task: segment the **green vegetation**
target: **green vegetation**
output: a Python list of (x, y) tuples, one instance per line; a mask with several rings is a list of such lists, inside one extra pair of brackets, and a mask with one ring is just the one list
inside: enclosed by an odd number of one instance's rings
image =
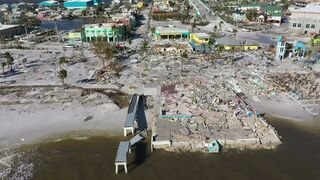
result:
[(65, 69), (61, 69), (58, 74), (58, 76), (62, 83), (62, 85), (65, 85), (65, 79), (67, 76), (67, 71)]
[(105, 68), (111, 63), (113, 58), (115, 57), (116, 51), (115, 46), (112, 45), (107, 42), (103, 41), (96, 41), (92, 43), (93, 50), (94, 52), (98, 57), (101, 61), (104, 68)]
[(182, 52), (181, 55), (182, 58), (187, 59), (188, 58), (188, 54), (186, 52)]
[(178, 13), (175, 12), (171, 13), (154, 13), (151, 15), (153, 20), (158, 21), (167, 21), (169, 19), (179, 20), (180, 21), (185, 22), (190, 20), (190, 17), (186, 14)]
[(59, 61), (60, 69), (62, 65), (66, 63), (66, 58), (64, 56), (59, 58)]
[(6, 62), (2, 62), (1, 64), (2, 68), (2, 73), (4, 73), (5, 65), (6, 67)]
[(8, 67), (9, 68), (10, 66), (10, 71), (12, 71), (13, 70), (13, 66), (12, 65), (14, 64), (14, 60), (10, 53), (8, 52), (6, 52), (5, 55), (6, 60), (6, 64)]
[(253, 9), (249, 9), (251, 10), (247, 10), (246, 13), (246, 17), (249, 21), (253, 21), (256, 20), (256, 19), (258, 15), (258, 14), (257, 10)]

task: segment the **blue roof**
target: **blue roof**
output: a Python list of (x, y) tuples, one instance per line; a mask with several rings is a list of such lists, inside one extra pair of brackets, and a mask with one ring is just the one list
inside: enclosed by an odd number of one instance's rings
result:
[(278, 36), (277, 38), (278, 42), (280, 42), (284, 39), (283, 38), (282, 36)]
[(299, 42), (301, 41), (297, 42), (294, 48), (295, 49), (302, 49), (306, 50), (306, 46), (301, 42)]
[(59, 2), (55, 1), (43, 1), (39, 3), (38, 2), (38, 6), (51, 7), (58, 6), (61, 4)]
[(94, 1), (92, 0), (68, 0), (70, 1), (65, 1), (64, 4), (65, 7), (68, 8), (86, 8), (94, 6)]

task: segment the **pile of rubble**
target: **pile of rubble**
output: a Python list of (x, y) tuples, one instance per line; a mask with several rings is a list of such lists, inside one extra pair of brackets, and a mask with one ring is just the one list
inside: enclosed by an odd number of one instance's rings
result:
[(273, 81), (280, 85), (285, 87), (289, 90), (296, 94), (299, 98), (300, 99), (319, 99), (320, 97), (320, 79), (319, 75), (310, 72), (308, 73), (284, 73), (270, 74), (269, 77)]
[[(258, 117), (254, 110), (243, 101), (241, 95), (236, 94), (229, 86), (228, 79), (219, 72), (211, 77), (209, 76), (205, 78), (201, 75), (194, 75), (190, 80), (186, 80), (183, 84), (174, 84), (162, 86), (161, 91), (163, 96), (162, 101), (162, 105), (160, 119), (158, 123), (162, 123), (162, 121), (170, 121), (178, 124), (181, 126), (174, 126), (179, 129), (172, 130), (172, 140), (174, 143), (173, 148), (184, 151), (205, 151), (207, 143), (217, 140), (227, 148), (251, 148), (255, 149), (262, 148), (273, 148), (278, 145), (280, 141), (275, 131), (262, 117)], [(161, 129), (157, 134), (161, 137)]]

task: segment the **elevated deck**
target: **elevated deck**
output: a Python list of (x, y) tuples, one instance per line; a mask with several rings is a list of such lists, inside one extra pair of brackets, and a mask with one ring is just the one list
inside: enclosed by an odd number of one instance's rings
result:
[(130, 142), (128, 141), (121, 141), (118, 147), (115, 163), (116, 169), (115, 171), (117, 175), (118, 171), (118, 167), (119, 165), (123, 165), (124, 167), (125, 173), (127, 173), (127, 153), (130, 152)]
[(134, 132), (134, 128), (133, 127), (136, 116), (136, 114), (138, 106), (140, 96), (136, 94), (134, 94), (131, 99), (131, 101), (128, 108), (128, 111), (126, 119), (124, 123), (124, 136), (127, 136), (127, 132), (128, 130), (132, 132), (132, 133)]
[(144, 139), (144, 137), (143, 137), (139, 134), (135, 135), (129, 142), (130, 142), (130, 146), (132, 146), (136, 144), (137, 143), (138, 143)]

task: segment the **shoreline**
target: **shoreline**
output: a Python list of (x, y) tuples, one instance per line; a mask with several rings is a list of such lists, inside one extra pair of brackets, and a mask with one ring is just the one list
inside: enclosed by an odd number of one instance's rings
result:
[[(0, 134), (0, 145), (8, 145), (16, 143), (23, 144), (30, 144), (46, 142), (51, 142), (75, 138), (101, 136), (109, 137), (122, 135), (122, 126), (125, 119), (127, 108), (120, 109), (109, 97), (103, 94), (79, 88), (70, 87), (66, 89), (58, 86), (46, 87), (41, 86), (39, 87), (33, 87), (23, 88), (15, 87), (5, 88), (7, 92), (0, 99), (0, 113), (4, 115), (0, 119), (2, 124)], [(269, 124), (268, 120), (257, 118), (254, 124), (258, 123), (259, 125), (250, 125), (251, 122), (243, 121), (254, 129), (259, 127), (265, 130), (257, 132), (257, 136), (244, 138), (232, 139), (217, 139), (225, 149), (272, 149), (281, 144), (281, 140), (275, 129)], [(173, 148), (168, 150), (180, 151), (181, 147), (189, 151), (191, 146), (191, 151), (202, 151), (207, 147), (208, 142), (200, 140), (195, 144), (191, 138), (188, 143), (182, 140), (172, 143)], [(150, 122), (152, 114), (150, 110), (146, 112)], [(260, 137), (260, 132), (269, 131), (264, 135)], [(281, 117), (285, 119), (292, 119), (289, 117)], [(15, 96), (20, 93), (25, 96), (19, 97), (22, 95)], [(60, 94), (62, 90), (65, 91), (63, 95)], [(12, 99), (16, 100), (12, 105)], [(266, 106), (267, 102), (261, 103)], [(274, 117), (279, 117), (271, 114)]]
[(122, 128), (126, 115), (127, 108), (120, 108), (113, 99), (107, 95), (90, 90), (68, 87), (68, 88), (53, 86), (55, 87), (44, 87), (12, 88), (0, 89), (1, 93), (0, 102), (0, 114), (3, 114), (0, 118), (0, 145), (4, 146), (17, 143), (22, 144), (32, 143), (50, 139), (50, 140), (65, 137), (71, 137), (87, 135), (93, 136), (98, 135), (118, 135), (122, 134)]

